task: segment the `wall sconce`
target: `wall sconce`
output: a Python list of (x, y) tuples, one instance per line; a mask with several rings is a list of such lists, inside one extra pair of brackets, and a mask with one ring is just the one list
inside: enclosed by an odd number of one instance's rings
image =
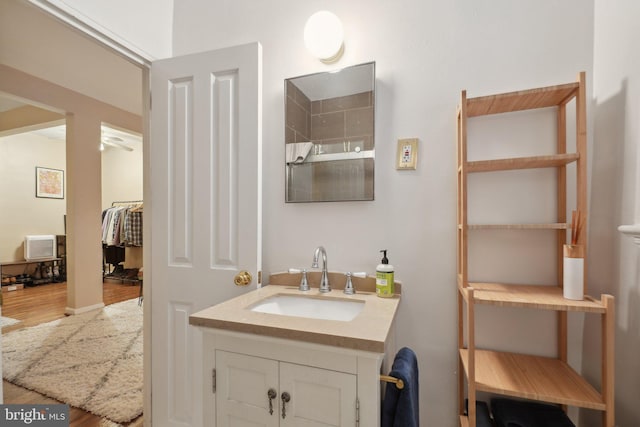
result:
[(329, 11), (319, 11), (314, 14), (307, 20), (304, 31), (304, 39), (306, 47), (311, 53), (325, 63), (332, 63), (337, 61), (342, 56), (344, 49), (343, 37), (344, 35), (342, 23), (338, 17)]

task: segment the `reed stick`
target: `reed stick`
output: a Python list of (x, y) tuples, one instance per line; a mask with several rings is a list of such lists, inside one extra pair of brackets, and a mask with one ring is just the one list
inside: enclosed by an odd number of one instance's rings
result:
[(577, 245), (578, 241), (581, 231), (583, 224), (583, 214), (578, 210), (572, 211), (571, 230), (571, 245)]

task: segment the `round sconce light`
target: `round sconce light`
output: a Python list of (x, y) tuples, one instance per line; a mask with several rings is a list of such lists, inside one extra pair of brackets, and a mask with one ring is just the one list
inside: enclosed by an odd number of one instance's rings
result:
[(344, 48), (343, 39), (344, 33), (342, 24), (339, 18), (333, 13), (326, 11), (319, 11), (314, 14), (307, 20), (304, 31), (304, 39), (306, 47), (312, 54), (323, 62), (328, 63), (336, 62), (342, 55)]

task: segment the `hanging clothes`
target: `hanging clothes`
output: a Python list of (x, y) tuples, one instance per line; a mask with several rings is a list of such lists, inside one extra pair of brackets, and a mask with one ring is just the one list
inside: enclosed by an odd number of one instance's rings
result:
[(131, 210), (125, 217), (124, 224), (124, 241), (125, 245), (132, 246), (142, 246), (143, 242), (142, 233), (143, 226), (142, 211), (135, 211)]
[(102, 216), (103, 220), (102, 225), (102, 243), (108, 246), (142, 246), (143, 241), (142, 232), (142, 209), (133, 209), (128, 207), (114, 206), (103, 211)]

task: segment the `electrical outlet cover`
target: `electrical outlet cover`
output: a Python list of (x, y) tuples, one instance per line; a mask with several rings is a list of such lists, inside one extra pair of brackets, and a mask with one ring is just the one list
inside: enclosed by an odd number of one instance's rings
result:
[(409, 139), (398, 139), (397, 144), (396, 169), (401, 170), (415, 170), (417, 166), (418, 144), (418, 138), (411, 138)]

